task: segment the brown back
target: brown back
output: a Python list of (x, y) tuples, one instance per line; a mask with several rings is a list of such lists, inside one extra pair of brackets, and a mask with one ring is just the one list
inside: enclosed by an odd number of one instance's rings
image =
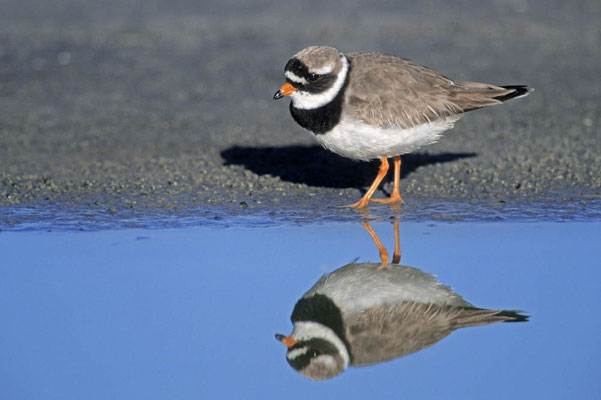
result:
[(384, 54), (356, 52), (345, 54), (351, 63), (351, 71), (345, 100), (354, 115), (370, 125), (381, 127), (395, 126), (407, 128), (479, 108), (502, 103), (494, 98), (512, 93), (514, 89), (505, 89), (498, 86), (473, 82), (455, 82), (426, 67), (415, 64), (410, 61)]

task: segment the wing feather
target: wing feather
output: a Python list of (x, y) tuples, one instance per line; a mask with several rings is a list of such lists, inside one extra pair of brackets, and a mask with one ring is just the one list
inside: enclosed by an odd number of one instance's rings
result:
[(376, 53), (350, 53), (346, 55), (351, 64), (350, 81), (345, 100), (353, 115), (369, 125), (383, 127), (394, 126), (404, 128), (408, 128), (441, 119), (475, 109), (501, 103), (496, 97), (502, 97), (516, 90), (487, 84), (472, 82), (456, 82), (426, 67), (415, 64), (411, 61), (388, 55)]
[(456, 329), (464, 327), (483, 325), (499, 322), (524, 321), (528, 317), (509, 310), (491, 310), (472, 307), (459, 307), (411, 302), (405, 302), (399, 305), (391, 306), (375, 307), (367, 310), (348, 321), (346, 335), (351, 347), (353, 362), (354, 366), (368, 365), (389, 360), (418, 351), (434, 344), (450, 334)]

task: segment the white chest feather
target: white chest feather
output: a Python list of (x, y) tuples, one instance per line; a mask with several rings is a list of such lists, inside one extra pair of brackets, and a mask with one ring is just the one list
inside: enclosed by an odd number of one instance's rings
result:
[(435, 143), (440, 137), (444, 131), (450, 129), (459, 118), (459, 116), (454, 116), (409, 128), (390, 127), (381, 128), (368, 125), (358, 120), (343, 120), (332, 130), (324, 134), (315, 135), (316, 139), (327, 149), (344, 157), (365, 161), (385, 156), (390, 157), (406, 154), (414, 151), (423, 146)]

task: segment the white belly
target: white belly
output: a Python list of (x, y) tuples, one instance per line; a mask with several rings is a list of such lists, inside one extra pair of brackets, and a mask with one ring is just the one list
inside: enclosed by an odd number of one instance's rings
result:
[(409, 128), (390, 127), (382, 128), (371, 126), (357, 120), (349, 121), (343, 120), (332, 130), (324, 134), (316, 134), (315, 137), (324, 147), (333, 152), (344, 157), (365, 161), (385, 156), (390, 157), (406, 154), (414, 151), (425, 145), (435, 143), (440, 137), (444, 131), (450, 129), (459, 118), (459, 116), (454, 116)]

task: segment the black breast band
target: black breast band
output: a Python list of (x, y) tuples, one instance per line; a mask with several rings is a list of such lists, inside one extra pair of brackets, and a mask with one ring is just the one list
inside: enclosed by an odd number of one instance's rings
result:
[(344, 83), (337, 95), (332, 101), (318, 108), (312, 109), (302, 109), (294, 107), (291, 101), (290, 106), (290, 111), (292, 116), (297, 123), (304, 128), (316, 134), (323, 134), (333, 129), (334, 126), (337, 125), (341, 117), (344, 98), (344, 94), (348, 85), (351, 68), (351, 64), (349, 59), (348, 64), (347, 76)]

